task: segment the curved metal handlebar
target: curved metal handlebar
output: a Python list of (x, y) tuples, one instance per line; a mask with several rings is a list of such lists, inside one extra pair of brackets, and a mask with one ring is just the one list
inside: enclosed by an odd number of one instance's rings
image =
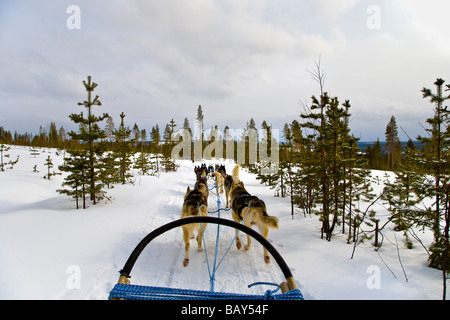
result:
[(192, 217), (179, 219), (164, 225), (156, 229), (146, 236), (136, 247), (131, 254), (120, 273), (122, 281), (130, 277), (130, 274), (133, 267), (138, 258), (147, 245), (158, 236), (170, 230), (187, 224), (198, 223), (209, 223), (223, 225), (237, 229), (249, 235), (256, 240), (267, 249), (274, 258), (282, 271), (286, 279), (289, 286), (289, 290), (295, 289), (296, 287), (291, 271), (282, 257), (272, 244), (268, 241), (260, 234), (254, 230), (242, 224), (240, 224), (231, 220), (213, 217), (205, 217), (199, 216), (197, 217)]

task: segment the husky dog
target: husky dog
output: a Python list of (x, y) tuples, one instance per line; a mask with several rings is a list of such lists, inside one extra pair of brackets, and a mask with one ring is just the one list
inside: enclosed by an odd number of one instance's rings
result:
[(212, 173), (215, 178), (215, 182), (217, 189), (219, 195), (223, 193), (224, 191), (224, 179), (221, 173), (215, 171)]
[[(188, 187), (185, 195), (182, 209), (181, 218), (200, 216), (207, 216), (208, 214), (207, 208), (208, 190), (205, 177), (201, 177), (196, 183), (193, 190)], [(199, 252), (203, 251), (202, 244), (203, 232), (205, 231), (207, 224), (194, 223), (196, 224), (188, 224), (182, 226), (183, 234), (183, 238), (185, 245), (185, 256), (183, 262), (183, 266), (185, 267), (189, 265), (189, 257), (190, 239), (194, 239), (194, 231), (197, 231), (197, 238), (198, 250)]]
[(221, 182), (223, 187), (221, 192), (223, 192), (223, 189), (225, 189), (226, 199), (226, 208), (230, 207), (229, 206), (230, 201), (229, 199), (231, 186), (233, 179), (232, 181), (232, 176), (227, 174), (226, 171), (225, 165), (216, 165), (216, 172), (220, 173), (221, 174), (223, 178), (223, 182)]
[(230, 194), (231, 186), (233, 182), (233, 179), (231, 175), (225, 175), (224, 178), (224, 184), (226, 199), (226, 208), (228, 208), (230, 203)]
[(207, 174), (208, 168), (207, 170), (206, 164), (203, 163), (201, 166), (196, 166), (194, 167), (194, 171), (196, 175), (197, 181), (202, 177), (205, 177)]
[[(242, 181), (240, 181), (239, 174), (240, 165), (238, 165), (233, 169), (232, 176), (233, 181), (231, 185), (231, 200), (232, 216), (235, 222), (241, 222), (248, 227), (252, 228), (253, 225), (257, 225), (262, 236), (267, 239), (269, 228), (278, 229), (278, 219), (267, 214), (265, 203), (256, 196), (251, 196), (246, 190)], [(270, 257), (266, 248), (264, 248), (264, 259), (265, 263), (270, 263)], [(251, 237), (247, 234), (247, 244), (244, 249), (249, 250), (251, 245)], [(239, 250), (242, 246), (238, 234), (236, 240), (236, 245)], [(239, 233), (237, 229), (235, 233)]]

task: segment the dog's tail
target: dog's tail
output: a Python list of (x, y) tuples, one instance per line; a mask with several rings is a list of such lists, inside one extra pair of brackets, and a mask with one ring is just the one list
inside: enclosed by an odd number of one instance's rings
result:
[(266, 213), (265, 213), (263, 218), (265, 223), (266, 223), (268, 227), (272, 228), (277, 229), (279, 228), (278, 223), (278, 218), (273, 216), (270, 216)]
[(232, 176), (233, 180), (237, 185), (240, 181), (239, 173), (240, 167), (240, 165), (239, 164), (235, 166), (232, 171)]

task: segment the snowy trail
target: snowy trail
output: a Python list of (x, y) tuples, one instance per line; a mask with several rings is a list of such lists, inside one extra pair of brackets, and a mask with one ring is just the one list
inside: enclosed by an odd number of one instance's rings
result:
[[(216, 268), (214, 284), (214, 291), (253, 293), (265, 293), (261, 287), (247, 288), (249, 284), (261, 281), (279, 283), (283, 281), (281, 271), (274, 261), (268, 265), (264, 263), (262, 246), (253, 239), (252, 248), (248, 251), (242, 248), (238, 251), (234, 242), (235, 234), (234, 229), (224, 226), (220, 226), (209, 224), (205, 231), (205, 241), (206, 251), (197, 252), (195, 240), (191, 239), (191, 247), (190, 251), (191, 259), (190, 265), (186, 268), (182, 266), (184, 255), (184, 243), (182, 239), (182, 229), (178, 228), (160, 236), (144, 250), (143, 257), (139, 259), (132, 273), (135, 283), (143, 283), (156, 286), (206, 290), (210, 290), (211, 286), (210, 276), (214, 269), (214, 259), (216, 263)], [(183, 176), (189, 177), (180, 181), (175, 185), (171, 185), (172, 191), (166, 199), (162, 198), (157, 205), (157, 212), (168, 211), (174, 219), (179, 218), (184, 195), (188, 185), (192, 188), (195, 181), (195, 176), (190, 168), (182, 167)], [(210, 191), (208, 206), (209, 216), (218, 216), (217, 209), (218, 209), (217, 198), (213, 180), (208, 180)], [(227, 219), (231, 219), (231, 211), (221, 211), (220, 216)], [(225, 194), (220, 194), (221, 208), (225, 208)], [(219, 232), (219, 241), (217, 258), (215, 259), (216, 243), (218, 230)], [(246, 244), (246, 236), (241, 232), (240, 235)], [(151, 266), (156, 260), (158, 267)]]

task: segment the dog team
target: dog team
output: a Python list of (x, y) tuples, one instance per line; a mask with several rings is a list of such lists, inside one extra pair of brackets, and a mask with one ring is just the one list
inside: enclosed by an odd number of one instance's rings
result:
[[(269, 228), (278, 229), (278, 218), (268, 215), (264, 201), (248, 193), (239, 175), (240, 165), (236, 165), (232, 171), (232, 175), (228, 175), (224, 165), (208, 166), (203, 164), (194, 168), (196, 176), (196, 182), (193, 189), (188, 186), (184, 199), (181, 216), (183, 218), (208, 215), (208, 198), (209, 194), (207, 182), (207, 176), (214, 177), (216, 185), (219, 191), (219, 195), (225, 191), (226, 197), (226, 208), (231, 207), (232, 217), (234, 221), (239, 223), (243, 222), (244, 225), (251, 228), (256, 224), (262, 236), (267, 239)], [(196, 223), (182, 226), (183, 234), (183, 238), (185, 245), (185, 256), (183, 262), (184, 267), (189, 266), (189, 258), (190, 240), (195, 238), (194, 231), (198, 234), (196, 239), (199, 252), (203, 251), (202, 245), (203, 235), (206, 228), (206, 223)], [(241, 248), (242, 244), (236, 228), (236, 244), (237, 250)], [(266, 248), (264, 248), (264, 259), (265, 263), (270, 263), (270, 257)], [(247, 234), (247, 244), (243, 247), (248, 251), (251, 246), (251, 237)]]

